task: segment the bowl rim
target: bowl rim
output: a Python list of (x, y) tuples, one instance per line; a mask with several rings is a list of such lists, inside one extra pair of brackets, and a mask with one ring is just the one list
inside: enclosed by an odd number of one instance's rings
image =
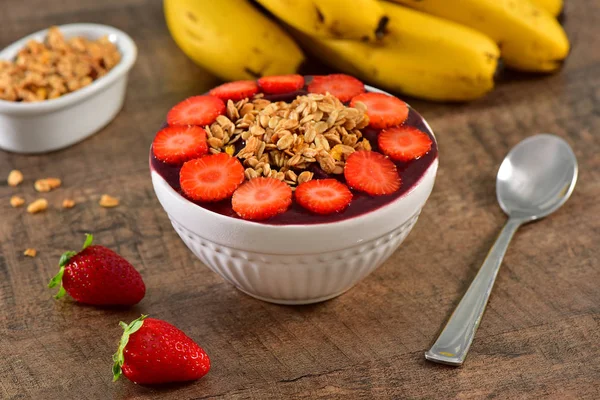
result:
[[(119, 63), (104, 76), (94, 81), (90, 85), (56, 98), (37, 102), (16, 102), (4, 100), (0, 100), (0, 112), (15, 115), (29, 115), (50, 112), (84, 101), (96, 93), (102, 91), (124, 75), (131, 69), (137, 57), (137, 48), (132, 38), (124, 32), (112, 26), (92, 23), (74, 23), (57, 26), (66, 37), (77, 36), (100, 37), (108, 34), (110, 42), (114, 42), (122, 56)], [(49, 27), (28, 35), (12, 43), (0, 51), (0, 60), (12, 60), (16, 54), (31, 39), (42, 40), (46, 37)]]
[[(353, 227), (371, 218), (373, 214), (384, 212), (388, 209), (395, 206), (400, 202), (410, 196), (423, 182), (424, 177), (431, 173), (432, 168), (435, 169), (433, 173), (435, 178), (439, 162), (439, 151), (430, 165), (423, 172), (416, 183), (406, 192), (392, 201), (378, 208), (356, 216), (336, 221), (310, 224), (286, 224), (282, 225), (265, 222), (259, 222), (235, 218), (217, 213), (202, 207), (189, 200), (173, 189), (163, 177), (150, 166), (151, 175), (153, 179), (159, 179), (169, 195), (181, 204), (185, 204), (191, 206), (190, 210), (198, 210), (198, 214), (205, 214), (224, 224), (235, 224), (242, 228), (246, 227), (250, 228), (259, 229), (267, 228), (282, 231), (314, 229), (316, 227)], [(408, 107), (417, 113), (432, 136), (437, 146), (437, 140), (431, 127), (424, 117), (407, 103)], [(392, 96), (392, 94), (365, 84), (365, 88), (373, 92), (377, 92)]]

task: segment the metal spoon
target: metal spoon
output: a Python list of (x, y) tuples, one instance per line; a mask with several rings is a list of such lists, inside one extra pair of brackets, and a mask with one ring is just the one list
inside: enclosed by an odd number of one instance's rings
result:
[(548, 134), (540, 134), (525, 139), (512, 149), (505, 158), (500, 167), (497, 175), (496, 190), (498, 202), (509, 218), (489, 252), (483, 264), (467, 291), (454, 311), (434, 345), (425, 354), (425, 358), (430, 361), (456, 366), (462, 365), (470, 347), (480, 322), (497, 275), (511, 238), (521, 225), (547, 216), (564, 204), (573, 191), (577, 179), (578, 169), (577, 160), (570, 146), (561, 138)]

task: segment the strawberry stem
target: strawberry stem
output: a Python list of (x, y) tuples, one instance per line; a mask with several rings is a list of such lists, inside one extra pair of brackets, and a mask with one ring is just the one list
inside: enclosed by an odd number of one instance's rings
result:
[[(58, 292), (54, 297), (55, 299), (59, 299), (64, 296), (66, 292), (62, 284), (62, 279), (64, 272), (64, 266), (61, 265), (59, 271), (50, 281), (48, 285), (49, 288), (53, 288), (60, 284), (60, 288)], [(61, 262), (63, 260), (62, 259), (65, 255), (63, 253), (63, 257), (61, 257)]]
[(124, 330), (123, 334), (120, 340), (119, 345), (117, 352), (113, 356), (113, 365), (112, 369), (113, 375), (113, 382), (119, 379), (122, 373), (122, 368), (124, 361), (124, 356), (123, 352), (129, 340), (130, 335), (134, 333), (140, 329), (143, 325), (143, 321), (148, 315), (142, 314), (140, 317), (133, 321), (128, 325), (121, 321), (119, 324)]
[(82, 250), (86, 249), (88, 247), (92, 244), (93, 239), (93, 235), (88, 233), (86, 233), (86, 239), (82, 248)]
[[(54, 297), (55, 299), (59, 299), (65, 295), (66, 291), (62, 284), (62, 279), (64, 274), (65, 268), (71, 258), (78, 253), (74, 251), (67, 251), (61, 255), (59, 262), (59, 271), (50, 281), (48, 285), (49, 288), (53, 288), (60, 284), (60, 288), (58, 292)], [(83, 246), (82, 250), (83, 250), (90, 246), (93, 240), (93, 235), (89, 234), (86, 234), (86, 239)]]

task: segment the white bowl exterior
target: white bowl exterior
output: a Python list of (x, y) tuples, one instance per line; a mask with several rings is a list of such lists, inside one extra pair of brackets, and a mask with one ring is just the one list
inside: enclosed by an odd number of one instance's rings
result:
[[(110, 122), (123, 106), (127, 83), (127, 76), (137, 57), (137, 49), (130, 37), (120, 30), (108, 26), (93, 24), (70, 24), (59, 27), (66, 37), (81, 36), (96, 38), (106, 35), (116, 44), (122, 56), (121, 61), (107, 74), (86, 87), (55, 99), (32, 103), (19, 103), (0, 100), (0, 148), (17, 153), (41, 153), (61, 149), (80, 141), (98, 131)], [(28, 36), (12, 44), (0, 52), (0, 59), (11, 60), (30, 39), (43, 40), (47, 33), (47, 29)]]
[(345, 292), (378, 267), (395, 251), (411, 230), (433, 187), (438, 165), (437, 158), (429, 167), (415, 187), (398, 199), (389, 204), (360, 216), (332, 223), (308, 225), (271, 225), (251, 222), (225, 216), (209, 211), (190, 202), (174, 191), (156, 171), (151, 172), (154, 189), (161, 204), (166, 211), (175, 229), (184, 242), (200, 260), (215, 272), (244, 292), (265, 301), (283, 304), (306, 304), (326, 300)]
[(173, 226), (186, 245), (205, 265), (242, 291), (261, 300), (282, 304), (307, 304), (323, 301), (337, 296), (348, 290), (382, 264), (398, 247), (407, 236), (417, 220), (419, 214), (415, 215), (391, 232), (378, 238), (343, 249), (320, 253), (307, 253), (299, 255), (283, 255), (259, 253), (239, 250), (230, 247), (218, 245), (185, 228), (175, 220), (171, 220)]
[(122, 107), (124, 101), (127, 82), (127, 75), (123, 76), (101, 92), (95, 92), (83, 102), (73, 104), (64, 108), (49, 113), (32, 116), (8, 115), (0, 113), (0, 148), (17, 153), (42, 153), (62, 149), (78, 142), (95, 133), (108, 124), (115, 117)]

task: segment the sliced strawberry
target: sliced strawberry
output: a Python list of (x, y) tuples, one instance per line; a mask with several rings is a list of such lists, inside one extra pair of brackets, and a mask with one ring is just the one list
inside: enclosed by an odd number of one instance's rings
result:
[(367, 108), (366, 112), (369, 118), (369, 126), (378, 129), (382, 129), (401, 124), (407, 119), (409, 110), (407, 104), (396, 97), (380, 93), (369, 92), (354, 97), (351, 101), (350, 106), (355, 108), (356, 102), (362, 102)]
[(352, 194), (348, 187), (335, 179), (320, 179), (305, 182), (299, 185), (295, 192), (295, 199), (300, 206), (318, 214), (329, 214), (339, 212), (345, 209), (350, 203), (352, 199)]
[(427, 134), (413, 127), (407, 126), (398, 126), (382, 130), (378, 137), (378, 143), (380, 150), (394, 160), (399, 161), (408, 161), (419, 158), (425, 154), (431, 149), (432, 141)]
[(365, 92), (364, 85), (361, 81), (351, 76), (343, 74), (330, 74), (332, 75), (320, 76), (314, 76), (312, 81), (308, 86), (308, 92), (311, 93), (325, 94), (327, 92), (336, 97), (342, 102), (349, 102), (353, 97)]
[(347, 184), (352, 188), (365, 192), (372, 195), (384, 195), (393, 193), (400, 188), (401, 181), (394, 163), (386, 157), (379, 153), (372, 151), (363, 151), (353, 152), (347, 159), (344, 171)]
[(155, 137), (152, 146), (155, 157), (166, 163), (178, 164), (194, 158), (200, 157), (204, 155), (208, 152), (207, 137), (206, 131), (202, 128), (197, 126), (168, 126), (158, 132)]
[(211, 202), (225, 199), (231, 197), (234, 192), (244, 180), (244, 169), (239, 160), (224, 153), (220, 153), (188, 161), (184, 163), (180, 171), (180, 183), (182, 191), (190, 198), (194, 200)]
[(236, 190), (232, 198), (232, 208), (238, 215), (244, 219), (251, 220), (263, 220), (284, 212), (288, 209), (292, 201), (292, 191), (289, 185), (275, 178), (257, 177), (245, 183)]
[(215, 121), (218, 116), (224, 114), (226, 109), (225, 103), (217, 97), (204, 95), (202, 96), (193, 96), (179, 103), (172, 108), (167, 115), (167, 123), (170, 125), (208, 125)]
[(254, 81), (245, 80), (241, 81), (229, 82), (216, 87), (210, 90), (209, 94), (217, 97), (225, 101), (230, 100), (236, 101), (251, 97), (259, 91), (258, 84)]
[(291, 75), (269, 76), (258, 79), (258, 84), (262, 92), (269, 94), (282, 94), (296, 91), (302, 88), (305, 82), (303, 76), (296, 74), (289, 74)]

